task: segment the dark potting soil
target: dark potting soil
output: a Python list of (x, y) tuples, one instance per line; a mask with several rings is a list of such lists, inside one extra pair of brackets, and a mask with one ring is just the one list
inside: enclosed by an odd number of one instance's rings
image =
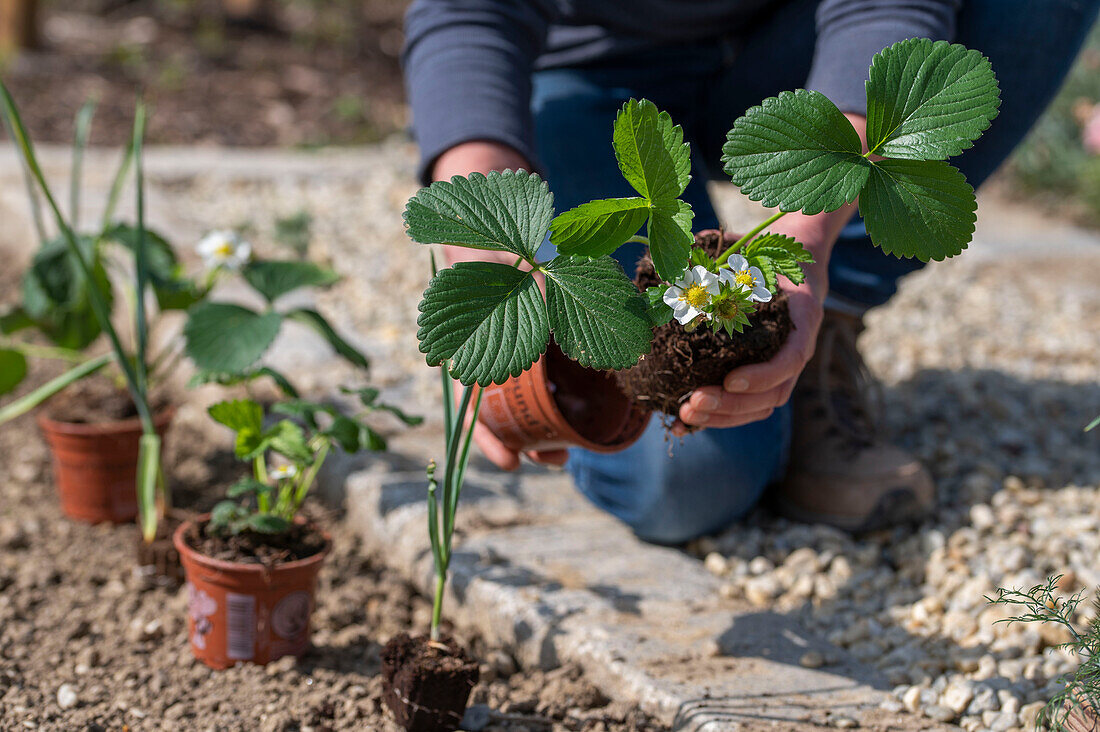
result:
[[(785, 293), (781, 292), (769, 302), (758, 306), (757, 311), (750, 316), (751, 326), (732, 336), (702, 326), (690, 334), (674, 320), (655, 329), (652, 350), (633, 368), (616, 374), (619, 386), (642, 409), (676, 415), (683, 399), (700, 386), (721, 385), (728, 372), (739, 366), (768, 361), (779, 351), (793, 327)], [(732, 240), (728, 237), (725, 243), (719, 231), (706, 231), (696, 234), (695, 245), (716, 258)], [(647, 254), (638, 264), (635, 281), (640, 290), (661, 283), (655, 273), (651, 259)]]
[(392, 637), (382, 650), (381, 655), (384, 684), (384, 700), (393, 713), (397, 722), (409, 732), (434, 732), (457, 729), (467, 705), (471, 691), (479, 679), (479, 666), (454, 639), (445, 636), (440, 643), (434, 643), (424, 636), (413, 637), (403, 632)]
[[(125, 420), (137, 417), (137, 413), (129, 393), (125, 388), (120, 388), (107, 378), (98, 376), (82, 380), (70, 386), (52, 398), (47, 405), (47, 414), (53, 420), (66, 423), (91, 424)], [(153, 395), (152, 406), (155, 413), (167, 406), (168, 400), (162, 395)]]
[(227, 536), (212, 534), (208, 531), (209, 522), (192, 525), (185, 537), (189, 546), (207, 557), (224, 561), (269, 566), (304, 559), (323, 551), (329, 543), (326, 537), (312, 524), (295, 524), (287, 531), (281, 534), (266, 534), (249, 531)]

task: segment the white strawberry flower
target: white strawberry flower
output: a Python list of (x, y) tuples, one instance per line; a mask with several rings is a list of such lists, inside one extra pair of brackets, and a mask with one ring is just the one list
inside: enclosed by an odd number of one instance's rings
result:
[(772, 299), (772, 294), (765, 285), (765, 280), (762, 272), (758, 267), (750, 266), (746, 258), (739, 254), (730, 254), (725, 267), (721, 269), (718, 275), (719, 281), (733, 288), (738, 288), (751, 293), (750, 300), (763, 303), (768, 302)]
[(273, 468), (269, 471), (269, 476), (275, 480), (283, 480), (293, 478), (297, 473), (297, 467), (292, 464), (287, 465), (280, 465)]
[(251, 257), (251, 245), (245, 241), (235, 232), (227, 230), (219, 230), (208, 234), (196, 245), (196, 250), (203, 260), (205, 267), (210, 270), (221, 268), (234, 271), (239, 270)]
[(668, 288), (662, 297), (663, 301), (673, 309), (674, 316), (680, 324), (685, 325), (696, 319), (700, 315), (706, 315), (703, 310), (710, 302), (712, 297), (720, 292), (719, 277), (701, 265), (696, 265), (685, 273), (683, 277)]

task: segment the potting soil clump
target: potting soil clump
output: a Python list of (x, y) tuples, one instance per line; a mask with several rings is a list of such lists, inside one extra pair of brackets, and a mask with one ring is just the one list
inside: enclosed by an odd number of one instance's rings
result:
[[(690, 333), (674, 320), (655, 328), (652, 351), (643, 357), (635, 367), (616, 374), (620, 387), (641, 409), (675, 415), (680, 405), (692, 391), (703, 386), (721, 385), (728, 372), (739, 366), (767, 361), (777, 354), (794, 326), (790, 319), (786, 294), (781, 290), (770, 302), (757, 304), (757, 311), (748, 317), (752, 326), (731, 337), (724, 332), (700, 327)], [(734, 239), (712, 230), (696, 234), (695, 246), (716, 258)], [(635, 282), (641, 291), (662, 283), (655, 273), (651, 257), (647, 254), (638, 264)]]

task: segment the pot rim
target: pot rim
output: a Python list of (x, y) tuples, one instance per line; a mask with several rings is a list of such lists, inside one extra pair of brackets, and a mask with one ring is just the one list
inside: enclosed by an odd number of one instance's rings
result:
[[(37, 424), (42, 430), (61, 434), (81, 436), (99, 436), (131, 431), (141, 431), (142, 427), (140, 418), (133, 417), (122, 420), (114, 420), (90, 423), (56, 420), (50, 417), (43, 411), (36, 415)], [(176, 408), (170, 404), (156, 413), (153, 418), (155, 428), (159, 430), (166, 428), (175, 416)]]
[[(186, 555), (191, 560), (209, 569), (246, 575), (269, 575), (273, 572), (302, 568), (322, 562), (332, 550), (332, 537), (328, 532), (318, 526), (314, 525), (326, 542), (324, 548), (315, 554), (303, 559), (277, 563), (269, 568), (264, 565), (230, 561), (217, 559), (204, 554), (190, 546), (185, 539), (185, 533), (192, 526), (210, 519), (211, 514), (207, 513), (185, 521), (174, 531), (172, 538), (173, 544), (182, 557)], [(295, 523), (302, 524), (308, 523), (302, 516), (296, 516)]]

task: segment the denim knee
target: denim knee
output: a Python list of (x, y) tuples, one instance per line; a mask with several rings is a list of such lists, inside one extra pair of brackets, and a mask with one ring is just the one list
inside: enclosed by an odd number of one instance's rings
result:
[(608, 456), (574, 448), (567, 466), (580, 492), (596, 505), (626, 522), (641, 539), (660, 544), (679, 544), (720, 530), (747, 514), (757, 503), (767, 485), (781, 476), (786, 460), (790, 430), (790, 411), (784, 406), (766, 420), (737, 428), (704, 430), (679, 439), (669, 436), (656, 418), (639, 441), (625, 451)]

